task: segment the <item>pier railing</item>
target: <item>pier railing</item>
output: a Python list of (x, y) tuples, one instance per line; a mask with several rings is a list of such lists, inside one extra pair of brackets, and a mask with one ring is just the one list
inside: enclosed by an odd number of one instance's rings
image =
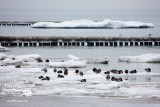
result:
[(0, 36), (0, 44), (1, 46), (10, 47), (34, 47), (51, 46), (60, 46), (58, 47), (65, 46), (81, 46), (98, 47), (105, 47), (109, 46), (111, 47), (134, 46), (160, 46), (160, 37), (65, 37), (57, 37), (59, 36), (47, 37), (12, 37)]

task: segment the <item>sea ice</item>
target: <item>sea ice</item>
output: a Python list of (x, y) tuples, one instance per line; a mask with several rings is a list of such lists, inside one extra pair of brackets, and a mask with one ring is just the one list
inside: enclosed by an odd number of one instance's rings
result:
[(9, 51), (9, 49), (5, 47), (1, 46), (0, 47), (0, 52), (4, 52)]
[(111, 20), (107, 19), (100, 21), (95, 21), (83, 19), (81, 19), (79, 20), (64, 21), (62, 22), (39, 22), (35, 23), (30, 27), (35, 28), (151, 28), (155, 26), (151, 23), (144, 23), (136, 21), (125, 21)]
[(120, 56), (118, 60), (121, 62), (132, 62), (145, 63), (160, 63), (160, 54), (141, 54), (143, 55), (133, 56)]

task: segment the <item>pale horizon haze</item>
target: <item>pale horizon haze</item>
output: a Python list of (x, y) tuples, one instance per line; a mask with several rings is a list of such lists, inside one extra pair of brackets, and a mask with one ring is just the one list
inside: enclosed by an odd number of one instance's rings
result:
[(1, 11), (3, 8), (4, 10), (7, 9), (45, 9), (43, 10), (48, 9), (160, 9), (160, 0), (0, 0), (0, 7)]

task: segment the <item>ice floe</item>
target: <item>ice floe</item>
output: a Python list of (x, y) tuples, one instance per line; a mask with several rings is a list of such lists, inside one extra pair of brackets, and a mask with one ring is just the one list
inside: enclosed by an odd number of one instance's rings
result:
[(146, 23), (135, 21), (125, 21), (111, 20), (107, 19), (100, 21), (95, 21), (83, 19), (81, 19), (79, 20), (64, 21), (62, 22), (39, 22), (35, 23), (30, 27), (37, 28), (151, 28), (155, 26), (151, 23)]
[(1, 46), (0, 47), (0, 52), (4, 52), (9, 51), (9, 49), (5, 47)]
[(145, 63), (160, 63), (160, 54), (141, 54), (143, 55), (133, 56), (121, 56), (117, 59), (121, 62), (132, 62)]
[(23, 65), (28, 64), (41, 62), (42, 60), (41, 56), (37, 54), (33, 54), (23, 55), (16, 56), (12, 55), (8, 55), (1, 53), (0, 54), (0, 65)]

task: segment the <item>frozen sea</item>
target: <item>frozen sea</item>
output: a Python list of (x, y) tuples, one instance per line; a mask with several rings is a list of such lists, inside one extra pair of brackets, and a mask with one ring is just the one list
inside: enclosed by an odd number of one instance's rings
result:
[[(41, 70), (45, 66), (22, 66), (22, 68), (16, 68), (12, 66), (6, 67), (0, 67), (0, 86), (3, 90), (5, 83), (6, 83), (14, 87), (18, 85), (22, 86), (22, 89), (27, 88), (31, 90), (33, 95), (45, 95), (66, 96), (70, 96), (97, 97), (119, 99), (157, 99), (159, 102), (160, 96), (160, 63), (134, 63), (118, 62), (118, 56), (138, 55), (150, 53), (160, 53), (160, 47), (37, 47), (10, 47), (9, 49), (10, 51), (4, 54), (11, 55), (19, 55), (36, 53), (42, 56), (43, 60), (48, 59), (52, 61), (57, 60), (63, 60), (68, 58), (68, 54), (72, 54), (81, 58), (87, 59), (88, 58), (102, 58), (107, 56), (110, 61), (109, 64), (89, 64), (84, 68), (79, 68), (85, 73), (84, 77), (77, 76), (74, 72), (76, 70), (70, 68), (68, 77), (61, 79), (57, 78), (57, 74), (53, 72), (53, 68), (47, 68), (49, 73), (45, 74), (51, 77), (51, 81), (40, 81), (37, 76), (44, 75)], [(125, 21), (137, 21), (149, 23), (152, 23), (156, 26), (153, 28), (143, 29), (40, 29), (32, 28), (28, 26), (20, 27), (22, 26), (16, 26), (12, 27), (8, 26), (0, 26), (0, 35), (5, 36), (71, 36), (124, 36), (128, 37), (135, 36), (137, 37), (148, 36), (149, 33), (153, 36), (160, 37), (160, 10), (11, 10), (7, 10), (0, 10), (0, 20), (3, 21), (62, 21), (78, 19), (101, 20), (107, 19)], [(121, 75), (123, 79), (126, 79), (126, 81), (115, 83), (117, 82), (107, 81), (105, 78), (104, 71), (112, 69), (132, 70), (137, 69), (138, 73), (135, 75)], [(103, 72), (97, 75), (91, 71), (93, 67), (101, 68)], [(150, 74), (146, 73), (144, 69), (149, 67), (153, 70)], [(80, 80), (84, 78), (88, 79), (86, 83), (80, 83)], [(7, 93), (1, 93), (2, 96)]]

